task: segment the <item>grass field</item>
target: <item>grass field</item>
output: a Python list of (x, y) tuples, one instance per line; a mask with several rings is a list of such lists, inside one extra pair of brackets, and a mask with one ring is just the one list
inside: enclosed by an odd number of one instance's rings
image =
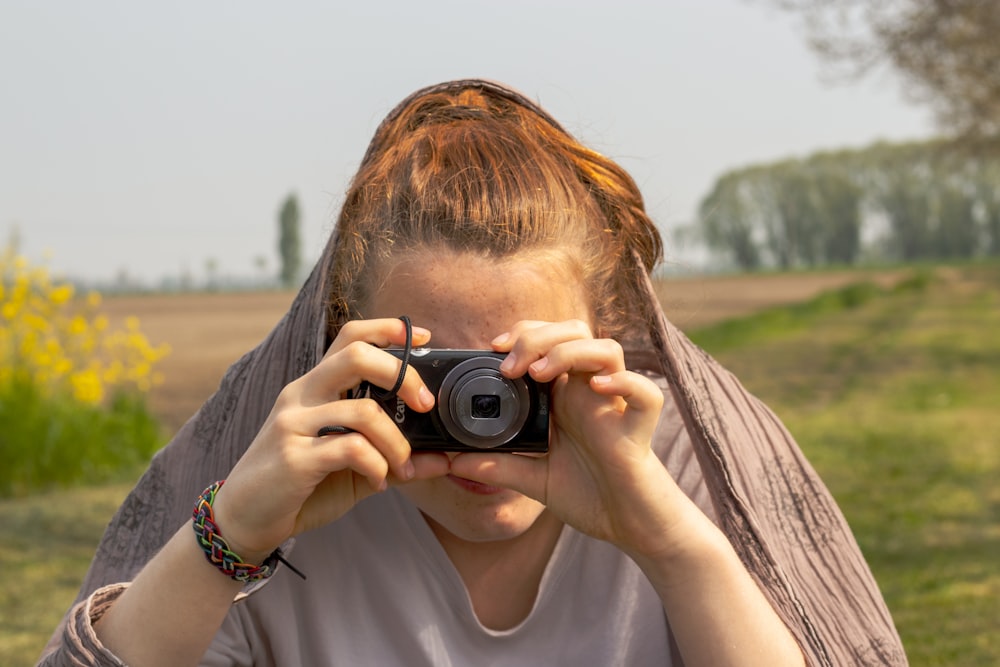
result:
[(927, 270), (887, 291), (864, 285), (835, 291), (813, 301), (727, 322), (693, 335), (781, 416), (838, 500), (879, 583), (914, 665), (1000, 665), (1000, 436), (1000, 265)]
[[(1000, 466), (1000, 266), (940, 267), (916, 273), (765, 276), (741, 281), (742, 301), (736, 287), (709, 280), (661, 284), (661, 295), (673, 318), (777, 411), (796, 436), (842, 506), (882, 588), (914, 665), (1000, 665), (1000, 486), (996, 482)], [(0, 598), (0, 665), (30, 665), (72, 599), (104, 526), (129, 487), (128, 483), (50, 493), (0, 502), (0, 568), (7, 576)], [(275, 294), (267, 304), (249, 297), (225, 313), (239, 321), (219, 322), (220, 303), (161, 301), (138, 313), (153, 342), (172, 342), (183, 382), (167, 383), (156, 404), (172, 425), (184, 414), (164, 396), (182, 396), (196, 405), (210, 392), (225, 366), (258, 340), (272, 326), (290, 298)], [(215, 329), (199, 330), (189, 308), (215, 314)], [(110, 307), (134, 312), (141, 304), (110, 301)], [(732, 305), (719, 307), (712, 294), (723, 296)], [(872, 285), (844, 287), (871, 277)]]

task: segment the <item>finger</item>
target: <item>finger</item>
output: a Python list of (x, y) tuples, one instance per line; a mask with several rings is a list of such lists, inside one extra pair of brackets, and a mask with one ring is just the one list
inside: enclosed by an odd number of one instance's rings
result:
[[(374, 455), (375, 449), (359, 433), (337, 436), (343, 442), (333, 443), (334, 447), (340, 447), (339, 452), (330, 447), (330, 451), (320, 453), (318, 457), (324, 466), (334, 466), (328, 475), (341, 471), (351, 471), (366, 479), (372, 493), (385, 490), (389, 485), (404, 484), (408, 482), (438, 478), (447, 475), (450, 471), (450, 461), (446, 454), (439, 452), (417, 452), (412, 455), (413, 474), (408, 477), (401, 477), (384, 467)], [(357, 499), (368, 494), (356, 488)]]
[(497, 486), (510, 489), (543, 503), (547, 501), (547, 471), (548, 461), (546, 457), (533, 457), (507, 453), (461, 453), (451, 460), (451, 474), (492, 486)]
[(580, 339), (558, 344), (549, 350), (540, 358), (529, 365), (528, 370), (532, 378), (540, 382), (550, 381), (564, 373), (580, 373), (610, 375), (625, 370), (624, 354), (621, 345), (616, 341), (609, 339)]
[(306, 453), (306, 457), (317, 472), (321, 472), (326, 475), (340, 471), (350, 470), (365, 478), (373, 491), (383, 491), (388, 485), (389, 464), (381, 452), (375, 448), (365, 435), (357, 432), (317, 439), (317, 444)]
[(378, 403), (370, 399), (355, 399), (334, 402), (309, 411), (303, 418), (305, 431), (314, 435), (318, 441), (340, 438), (342, 434), (323, 436), (318, 435), (321, 429), (329, 425), (344, 427), (360, 434), (380, 453), (395, 476), (402, 480), (408, 480), (414, 477), (415, 471), (410, 459), (411, 449), (407, 440)]
[(511, 330), (500, 334), (491, 341), (491, 345), (494, 350), (498, 352), (504, 352), (509, 351), (516, 341), (520, 332), (532, 328), (536, 328), (550, 324), (551, 322), (534, 320), (521, 320)]
[(659, 411), (663, 403), (663, 393), (659, 386), (649, 378), (631, 371), (623, 371), (605, 375), (596, 375), (590, 379), (591, 388), (599, 394), (621, 396), (630, 408), (642, 410), (654, 410)]
[[(345, 468), (328, 473), (315, 487), (309, 502), (312, 509), (300, 513), (300, 519), (296, 533), (314, 528), (329, 521), (328, 508), (350, 507), (361, 500), (386, 488), (377, 479), (373, 480), (371, 471), (364, 475), (351, 468)], [(449, 461), (445, 454), (437, 452), (419, 452), (413, 456), (417, 472), (413, 480), (424, 480), (443, 476), (447, 474), (449, 469)], [(390, 474), (387, 479), (388, 485), (397, 485), (403, 482)]]
[(501, 372), (508, 377), (520, 377), (526, 373), (530, 365), (538, 360), (556, 345), (567, 341), (593, 338), (589, 325), (581, 319), (552, 323), (540, 323), (532, 321), (519, 322), (511, 329), (510, 338), (504, 344), (509, 346), (509, 352), (501, 366)]
[[(406, 339), (406, 324), (398, 318), (381, 318), (365, 320), (351, 320), (344, 324), (325, 355), (330, 356), (342, 350), (349, 345), (356, 342), (364, 342), (379, 347), (386, 347), (392, 345), (404, 346)], [(417, 346), (427, 345), (432, 334), (429, 330), (416, 326), (412, 326), (412, 345)]]
[[(395, 385), (402, 363), (401, 359), (368, 343), (356, 341), (343, 348), (336, 354), (323, 359), (318, 365), (297, 382), (301, 392), (300, 401), (306, 405), (315, 405), (336, 400), (347, 392), (356, 388), (365, 380), (378, 387), (389, 388)], [(411, 408), (423, 413), (433, 407), (434, 398), (415, 369), (408, 367), (398, 394)]]
[(450, 460), (446, 453), (441, 452), (417, 451), (412, 453), (411, 459), (414, 465), (415, 473), (411, 481), (425, 480), (446, 476), (450, 471)]
[(654, 426), (659, 417), (664, 401), (663, 392), (653, 381), (642, 375), (629, 371), (624, 371), (607, 375), (595, 375), (590, 380), (590, 386), (596, 393), (607, 396), (616, 396), (624, 400), (626, 408), (625, 412), (626, 418), (636, 418), (644, 422), (651, 420)]

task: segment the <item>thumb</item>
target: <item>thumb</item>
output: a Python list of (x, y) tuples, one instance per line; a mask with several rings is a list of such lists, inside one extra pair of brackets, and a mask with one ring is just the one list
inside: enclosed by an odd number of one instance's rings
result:
[(547, 457), (538, 457), (526, 456), (513, 453), (474, 453), (460, 453), (451, 461), (451, 471), (454, 475), (484, 484), (511, 489), (545, 504), (547, 495), (547, 471), (548, 461)]

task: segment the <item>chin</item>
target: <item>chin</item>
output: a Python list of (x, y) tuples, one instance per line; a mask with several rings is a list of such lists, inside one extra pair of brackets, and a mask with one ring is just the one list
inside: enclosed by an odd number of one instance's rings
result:
[(442, 537), (438, 531), (443, 530), (452, 537), (469, 542), (483, 542), (507, 540), (517, 538), (533, 526), (544, 510), (544, 505), (514, 491), (504, 490), (488, 495), (470, 493), (449, 480), (439, 479), (429, 483), (415, 483), (401, 488), (402, 494), (420, 510), (438, 536)]

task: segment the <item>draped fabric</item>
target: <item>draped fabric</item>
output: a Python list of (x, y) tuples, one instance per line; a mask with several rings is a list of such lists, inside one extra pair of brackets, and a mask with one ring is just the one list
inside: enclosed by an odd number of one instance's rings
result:
[[(837, 505), (780, 420), (709, 355), (689, 341), (666, 317), (647, 278), (643, 318), (648, 327), (631, 332), (624, 342), (631, 369), (665, 376), (687, 435), (668, 444), (692, 451), (701, 469), (701, 478), (677, 480), (686, 493), (709, 490), (714, 519), (801, 646), (810, 665), (906, 665), (907, 660), (898, 635), (877, 586)], [(310, 370), (322, 357), (327, 339), (327, 278), (337, 232), (287, 313), (263, 342), (229, 368), (216, 392), (156, 457), (110, 522), (80, 590), (76, 605), (50, 640), (44, 664), (88, 664), (80, 621), (96, 601), (88, 598), (98, 587), (130, 580), (190, 516), (192, 502), (209, 483), (225, 477), (254, 438), (283, 386)], [(549, 119), (535, 104), (515, 91), (491, 82), (475, 80), (444, 83), (432, 89), (478, 86), (529, 107)], [(378, 131), (369, 154), (379, 141)]]

